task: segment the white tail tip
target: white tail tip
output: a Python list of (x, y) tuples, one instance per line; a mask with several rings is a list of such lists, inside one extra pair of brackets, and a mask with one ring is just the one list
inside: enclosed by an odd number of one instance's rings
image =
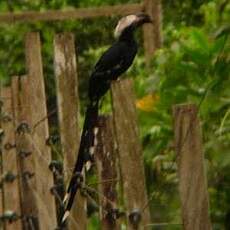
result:
[(99, 129), (100, 128), (96, 127), (94, 129), (94, 135), (96, 136), (98, 133)]
[(64, 199), (63, 198), (63, 203), (64, 203), (68, 200), (69, 196), (69, 193), (66, 193)]
[(62, 219), (62, 222), (63, 224), (68, 217), (70, 213), (70, 211), (65, 211), (64, 215)]
[(92, 157), (94, 154), (95, 148), (96, 147), (92, 146), (89, 148), (89, 152)]
[(90, 170), (92, 165), (91, 161), (87, 161), (85, 165), (86, 171), (89, 171)]

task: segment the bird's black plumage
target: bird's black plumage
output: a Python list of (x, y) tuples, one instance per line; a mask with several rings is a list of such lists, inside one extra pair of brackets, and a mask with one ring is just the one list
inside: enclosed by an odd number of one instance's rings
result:
[(118, 41), (113, 44), (102, 56), (96, 65), (94, 70), (91, 76), (89, 84), (89, 97), (91, 101), (97, 100), (101, 98), (107, 91), (110, 87), (111, 80), (115, 80), (130, 67), (132, 63), (137, 52), (137, 46), (135, 40), (129, 41), (125, 41), (121, 40), (123, 41)]
[(67, 194), (63, 202), (67, 201), (63, 222), (66, 219), (72, 206), (76, 192), (81, 186), (81, 175), (84, 165), (90, 158), (90, 149), (95, 143), (96, 130), (98, 113), (98, 105), (100, 100), (109, 89), (112, 81), (115, 80), (130, 67), (137, 53), (137, 45), (134, 38), (133, 33), (137, 27), (147, 22), (150, 22), (150, 18), (145, 14), (142, 13), (134, 15), (130, 15), (121, 19), (118, 24), (115, 31), (118, 35), (117, 41), (104, 53), (96, 64), (89, 80), (89, 91), (88, 89), (89, 103), (87, 109), (83, 128), (78, 156), (73, 173), (72, 177), (67, 190)]

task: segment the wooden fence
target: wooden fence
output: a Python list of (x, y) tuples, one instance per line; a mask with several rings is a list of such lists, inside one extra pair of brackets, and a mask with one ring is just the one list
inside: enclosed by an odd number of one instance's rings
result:
[[(63, 208), (62, 202), (63, 196), (63, 183), (69, 180), (76, 157), (80, 137), (77, 63), (74, 42), (74, 37), (72, 33), (57, 34), (54, 39), (54, 68), (56, 84), (58, 122), (61, 141), (61, 148), (63, 160), (63, 166), (52, 158), (53, 145), (50, 141), (48, 118), (41, 53), (40, 37), (38, 33), (28, 33), (25, 40), (25, 47), (27, 74), (23, 76), (13, 76), (9, 87), (0, 87), (0, 135), (1, 139), (0, 190), (0, 229), (9, 230), (58, 229), (61, 212)], [(151, 199), (148, 200), (145, 184), (144, 168), (142, 160), (142, 152), (139, 138), (135, 104), (135, 98), (131, 79), (112, 83), (111, 93), (113, 105), (113, 114), (100, 116), (99, 121), (98, 145), (95, 156), (95, 163), (97, 170), (98, 189), (85, 182), (72, 211), (66, 227), (71, 230), (76, 229), (87, 229), (87, 202), (95, 205), (95, 201), (92, 197), (92, 193), (99, 197), (99, 211), (101, 223), (101, 229), (121, 229), (122, 224), (126, 223), (127, 229), (151, 229), (151, 216), (148, 205)], [(175, 139), (175, 147), (177, 155), (179, 181), (179, 189), (181, 200), (183, 228), (187, 230), (211, 229), (208, 213), (208, 199), (200, 130), (196, 107), (192, 105), (178, 105), (173, 108)], [(64, 11), (33, 12), (0, 14), (0, 23), (30, 22), (41, 20), (55, 20), (78, 19), (101, 16), (124, 15), (141, 11), (147, 12), (154, 20), (154, 24), (145, 26), (143, 32), (146, 58), (148, 62), (157, 47), (161, 47), (161, 7), (160, 0), (145, 0), (141, 3)]]
[[(61, 202), (63, 197), (59, 197), (54, 180), (58, 173), (55, 167), (50, 170), (52, 159), (50, 146), (46, 143), (49, 137), (44, 80), (42, 66), (40, 37), (38, 33), (29, 33), (26, 37), (25, 45), (27, 72), (27, 76), (13, 77), (11, 86), (1, 89), (1, 128), (4, 133), (2, 137), (2, 195), (1, 200), (2, 216), (7, 215), (2, 223), (4, 229), (49, 229), (53, 229), (58, 226), (56, 214), (55, 199)], [(79, 142), (79, 121), (78, 117), (79, 109), (77, 71), (73, 34), (58, 34), (54, 40), (54, 64), (57, 87), (58, 115), (64, 164), (63, 171), (68, 180), (75, 161)], [(131, 213), (147, 201), (145, 186), (144, 170), (142, 160), (135, 116), (135, 107), (132, 89), (130, 80), (114, 84), (113, 91), (115, 132), (121, 132), (124, 136), (134, 134), (131, 142), (126, 144), (122, 139), (117, 139), (118, 153), (125, 152), (124, 157), (120, 153), (122, 173), (122, 178), (126, 176), (124, 187), (127, 203), (127, 213)], [(118, 178), (117, 168), (115, 164), (117, 155), (114, 148), (116, 141), (115, 135), (111, 133), (113, 129), (113, 123), (110, 117), (100, 118), (101, 130), (99, 134), (101, 143), (98, 150), (97, 164), (99, 181), (111, 181), (100, 188), (102, 196), (101, 201), (103, 209), (101, 215), (104, 220), (105, 229), (109, 229), (107, 225), (115, 226), (116, 218), (119, 214), (115, 189)], [(69, 223), (69, 229), (86, 229), (87, 222), (86, 213), (86, 197), (79, 194), (78, 200), (72, 211)], [(147, 208), (144, 214), (138, 222), (143, 225), (150, 222), (150, 216)], [(130, 159), (132, 164), (136, 164), (137, 169), (125, 166), (125, 161), (129, 161), (129, 155), (132, 156), (133, 148), (137, 150)], [(127, 124), (127, 134), (120, 130), (124, 126), (123, 119), (126, 121), (133, 117), (133, 124)], [(130, 95), (128, 100), (119, 105), (120, 97), (124, 97), (127, 90)], [(137, 175), (142, 184), (141, 186), (135, 184)], [(90, 187), (85, 185), (86, 192)], [(111, 139), (106, 138), (108, 132)], [(108, 164), (112, 165), (108, 170)], [(134, 127), (135, 133), (131, 132)], [(130, 111), (125, 110), (130, 107)], [(57, 207), (61, 207), (60, 202)]]
[[(5, 230), (14, 229), (55, 229), (59, 226), (63, 195), (59, 193), (63, 178), (66, 182), (70, 177), (79, 143), (79, 114), (78, 81), (74, 37), (71, 33), (57, 34), (54, 39), (54, 64), (56, 84), (59, 127), (64, 165), (60, 171), (57, 162), (52, 161), (51, 146), (49, 139), (49, 131), (41, 53), (41, 46), (39, 33), (30, 33), (26, 35), (25, 44), (27, 75), (23, 76), (14, 76), (10, 86), (1, 88), (0, 92), (1, 100), (0, 132), (1, 138), (1, 174), (0, 207), (1, 228)], [(95, 158), (98, 181), (98, 190), (85, 182), (71, 213), (68, 223), (68, 229), (87, 229), (86, 201), (95, 203), (91, 196), (92, 192), (97, 194), (99, 198), (99, 210), (101, 222), (101, 229), (121, 229), (121, 221), (127, 224), (127, 229), (147, 229), (151, 221), (145, 182), (144, 169), (141, 146), (139, 138), (134, 93), (131, 79), (112, 83), (112, 115), (100, 116), (99, 121), (98, 145)], [(179, 188), (181, 199), (183, 228), (187, 230), (211, 229), (208, 211), (208, 199), (199, 122), (197, 115), (197, 108), (193, 105), (177, 105), (173, 109), (175, 138), (175, 145), (179, 170), (178, 171), (180, 181)], [(119, 193), (123, 194), (122, 199), (124, 208), (120, 209), (121, 198), (117, 189), (120, 185), (122, 188)]]
[(85, 19), (89, 18), (115, 16), (122, 16), (134, 13), (141, 12), (145, 12), (149, 14), (153, 20), (153, 24), (145, 24), (143, 27), (143, 35), (144, 47), (145, 51), (146, 63), (148, 64), (156, 49), (160, 48), (162, 43), (161, 24), (161, 0), (143, 0), (139, 3), (133, 4), (125, 4), (110, 6), (104, 6), (92, 8), (80, 8), (68, 10), (48, 10), (43, 12), (31, 11), (22, 12), (18, 12), (0, 13), (0, 24), (8, 23), (8, 24), (24, 22), (22, 23), (31, 23), (39, 21), (53, 21), (74, 20)]

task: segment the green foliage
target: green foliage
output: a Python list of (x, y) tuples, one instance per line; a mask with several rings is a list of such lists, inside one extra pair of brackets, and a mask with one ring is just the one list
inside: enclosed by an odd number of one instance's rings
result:
[[(226, 217), (230, 212), (229, 204), (230, 200), (230, 156), (229, 152), (230, 146), (230, 80), (229, 76), (230, 70), (230, 45), (229, 40), (230, 24), (230, 5), (228, 0), (207, 0), (203, 1), (179, 0), (163, 1), (163, 30), (164, 44), (162, 48), (158, 50), (154, 56), (149, 70), (146, 70), (142, 48), (134, 65), (125, 75), (134, 79), (137, 98), (141, 99), (148, 95), (155, 95), (156, 100), (151, 111), (138, 110), (140, 125), (140, 131), (143, 145), (146, 170), (147, 185), (151, 200), (150, 204), (153, 222), (172, 222), (177, 223), (181, 222), (180, 213), (180, 207), (178, 195), (178, 181), (176, 171), (175, 154), (173, 150), (172, 105), (179, 103), (196, 103), (199, 108), (199, 114), (202, 122), (205, 162), (208, 174), (208, 181), (212, 221), (215, 223), (214, 229), (223, 229), (226, 221)], [(25, 34), (29, 31), (37, 31), (41, 32), (43, 51), (44, 70), (48, 95), (48, 108), (53, 109), (56, 101), (53, 68), (53, 37), (55, 33), (67, 31), (75, 32), (79, 69), (80, 94), (83, 105), (83, 111), (86, 98), (87, 84), (91, 69), (100, 55), (113, 40), (111, 26), (114, 27), (117, 18), (104, 18), (75, 21), (6, 25), (0, 25), (0, 80), (6, 83), (10, 80), (9, 76), (25, 74), (23, 42)], [(109, 4), (128, 3), (132, 3), (140, 1), (110, 0), (105, 2), (101, 0), (43, 0), (29, 1), (28, 0), (0, 1), (0, 11), (10, 11), (59, 9), (77, 7), (88, 7)], [(97, 229), (98, 223), (98, 216), (94, 214), (90, 221), (90, 229)], [(109, 97), (105, 98), (103, 112), (110, 110)], [(51, 129), (53, 133), (57, 132), (56, 120)], [(138, 33), (139, 42), (141, 40)]]
[[(165, 28), (166, 46), (157, 51), (153, 60), (151, 74), (140, 87), (141, 91), (137, 89), (141, 96), (150, 92), (159, 95), (159, 100), (152, 112), (148, 112), (140, 111), (141, 132), (143, 143), (148, 179), (150, 181), (154, 181), (153, 185), (149, 184), (149, 188), (153, 193), (152, 211), (154, 214), (154, 201), (160, 201), (163, 196), (166, 199), (159, 203), (162, 205), (167, 204), (167, 209), (161, 209), (159, 216), (164, 219), (171, 216), (170, 221), (175, 217), (175, 210), (179, 211), (178, 198), (175, 193), (177, 183), (175, 159), (175, 154), (172, 150), (173, 131), (172, 130), (172, 105), (180, 103), (196, 103), (199, 108), (199, 112), (202, 122), (204, 141), (204, 149), (206, 160), (206, 165), (208, 172), (212, 219), (215, 224), (215, 229), (223, 229), (225, 219), (225, 215), (229, 212), (229, 194), (230, 163), (229, 159), (230, 137), (229, 133), (230, 115), (230, 80), (229, 76), (230, 70), (230, 59), (229, 30), (227, 26), (218, 25), (216, 17), (207, 16), (210, 4), (213, 6), (214, 2), (207, 5), (203, 5), (200, 9), (205, 10), (205, 17), (207, 20), (203, 27), (196, 27), (180, 26), (178, 29), (170, 24)], [(214, 22), (215, 19), (215, 23), (210, 28), (210, 21)], [(146, 74), (139, 73), (145, 78)], [(152, 84), (152, 89), (148, 86)], [(172, 191), (168, 191), (169, 187)]]

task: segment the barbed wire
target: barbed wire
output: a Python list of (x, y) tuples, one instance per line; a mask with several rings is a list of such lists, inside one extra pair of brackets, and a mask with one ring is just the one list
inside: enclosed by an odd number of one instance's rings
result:
[[(50, 165), (50, 161), (44, 157), (40, 149), (37, 145), (33, 139), (33, 138), (32, 134), (28, 135), (30, 136), (30, 140), (33, 145), (37, 151), (36, 151), (44, 162), (46, 163), (47, 167), (48, 169)], [(77, 222), (73, 217), (71, 213), (70, 214), (70, 218), (74, 224), (77, 228), (78, 230), (80, 225)], [(63, 206), (63, 202), (62, 199), (58, 193), (56, 193), (56, 195), (61, 206), (62, 204)], [(56, 172), (60, 175), (62, 174), (59, 172), (57, 171), (59, 170), (55, 170), (55, 172)]]
[[(191, 123), (190, 123), (185, 136), (182, 142), (180, 149), (176, 153), (175, 158), (172, 160), (170, 169), (168, 170), (172, 170), (178, 158), (179, 153), (181, 152), (189, 136), (191, 127)], [(208, 84), (203, 95), (202, 96), (200, 101), (198, 105), (198, 114), (200, 113), (201, 107), (209, 91), (215, 86), (216, 82), (216, 80), (214, 80), (209, 83)], [(56, 108), (53, 110), (34, 124), (32, 128), (33, 132), (31, 133), (35, 132), (36, 128), (41, 124), (44, 122), (51, 116), (57, 112)], [(40, 157), (47, 164), (48, 168), (50, 164), (49, 159), (48, 159), (43, 155), (41, 151), (37, 145), (34, 141), (32, 136), (30, 136), (31, 140), (31, 141), (33, 145)], [(145, 203), (141, 209), (141, 212), (144, 212), (147, 207), (148, 207), (149, 203), (153, 200), (155, 191), (151, 193), (147, 203)], [(110, 179), (112, 180), (97, 182), (99, 183), (92, 183), (88, 185), (85, 185), (87, 189), (88, 186), (101, 183), (107, 183), (113, 181), (119, 181), (116, 179)], [(69, 167), (67, 170), (66, 167), (63, 171), (63, 174), (71, 175), (71, 171), (72, 171), (74, 167)], [(104, 198), (106, 197), (102, 194), (100, 194), (97, 190), (90, 188), (93, 191)], [(166, 184), (160, 184), (157, 189), (161, 191), (164, 191), (160, 189)], [(61, 153), (53, 148), (57, 154), (63, 155)], [(166, 176), (167, 175), (166, 171), (165, 173), (163, 172), (162, 176)], [(1, 97), (0, 100), (5, 99), (11, 99), (9, 98), (5, 98)], [(109, 199), (108, 202), (112, 202)], [(155, 223), (151, 225), (153, 226), (154, 224), (158, 224), (156, 223)], [(61, 200), (62, 199), (58, 200), (61, 201)]]
[[(89, 191), (87, 192), (86, 193), (88, 198), (90, 196), (92, 200), (97, 203), (99, 207), (101, 207), (101, 211), (102, 209), (105, 214), (108, 214), (108, 211), (103, 208), (101, 204), (98, 204), (90, 195), (89, 192), (94, 192), (92, 193), (96, 194), (107, 202), (113, 207), (115, 203), (112, 201), (102, 193), (101, 193), (97, 190), (90, 186), (97, 184), (111, 183), (113, 181), (118, 181), (118, 179), (116, 178), (114, 179), (110, 179), (102, 181), (92, 183), (88, 184), (89, 185), (84, 184), (81, 190), (85, 191)], [(46, 163), (49, 168), (49, 160), (44, 157), (43, 156), (41, 151), (33, 139), (33, 137), (31, 133), (30, 135), (30, 140), (33, 146), (35, 146), (36, 151), (44, 162)], [(62, 206), (63, 204), (61, 197), (58, 194), (59, 201)], [(67, 170), (69, 170), (68, 168)]]
[[(111, 206), (114, 206), (114, 202), (112, 201), (102, 193), (101, 193), (97, 190), (90, 186), (96, 184), (111, 183), (111, 181), (117, 181), (117, 179), (109, 179), (111, 180), (106, 180), (95, 183), (90, 184), (88, 185), (84, 184), (82, 188), (84, 190), (92, 192), (96, 194), (100, 197), (106, 200), (106, 202), (110, 203)], [(36, 146), (36, 151), (40, 156), (41, 158), (47, 165), (49, 168), (49, 162), (46, 158), (42, 156), (42, 153), (38, 146), (36, 144), (34, 140), (33, 141), (33, 137), (30, 133), (30, 141), (32, 142), (33, 146)], [(57, 192), (58, 199), (61, 205), (63, 205), (62, 199), (61, 198)], [(101, 204), (98, 204), (98, 206), (104, 211), (102, 212), (108, 213), (108, 211), (104, 210)], [(91, 195), (87, 192), (86, 194), (89, 196)], [(94, 200), (94, 202), (96, 202), (92, 197), (90, 198)], [(71, 220), (73, 218), (72, 216)]]
[[(56, 111), (56, 109), (52, 111), (48, 114), (48, 115), (37, 122), (35, 124), (33, 127), (34, 127), (34, 129), (40, 124), (46, 120), (49, 116), (53, 115)], [(43, 155), (39, 149), (38, 149), (36, 144), (35, 146), (34, 143), (34, 142), (32, 138), (31, 139), (40, 156), (44, 161), (48, 164), (47, 160), (48, 161)], [(71, 172), (73, 168), (69, 168), (64, 170), (64, 173), (71, 174)], [(182, 147), (186, 141), (188, 135), (190, 131), (189, 132), (189, 128), (187, 132), (187, 133), (183, 141)], [(200, 108), (202, 103), (205, 97), (205, 96), (201, 99), (201, 100), (199, 104), (199, 110)], [(175, 163), (177, 156), (176, 157), (172, 163), (172, 166), (171, 169)], [(204, 95), (208, 94), (207, 93), (208, 89), (207, 89), (205, 94)], [(61, 153), (57, 151), (55, 152), (59, 153), (61, 156)], [(146, 205), (144, 205), (143, 209), (145, 209)], [(149, 201), (153, 200), (152, 199), (152, 196), (151, 199)], [(103, 183), (102, 181), (101, 183)]]
[[(42, 153), (42, 152), (34, 140), (34, 135), (33, 135), (30, 133), (28, 133), (27, 137), (29, 137), (30, 144), (31, 144), (36, 152), (39, 156), (42, 161), (47, 165), (47, 168), (49, 168), (50, 164), (50, 160), (45, 157)], [(11, 173), (10, 175), (6, 173), (6, 175), (1, 175), (0, 182), (3, 183), (7, 175), (9, 181), (10, 178), (11, 182), (16, 178), (21, 179), (19, 178), (25, 179), (25, 176), (23, 175), (14, 175)], [(30, 189), (43, 206), (43, 209), (47, 210), (46, 205), (42, 198), (41, 198), (39, 194), (33, 187), (34, 186), (30, 186), (30, 183), (27, 183), (30, 188)], [(69, 217), (73, 220), (72, 221), (77, 229), (79, 229), (79, 225), (74, 218), (71, 218), (72, 213)], [(63, 203), (61, 198), (57, 192), (56, 194), (55, 194), (58, 201), (62, 206), (63, 204)], [(33, 221), (32, 220), (29, 222), (31, 229), (35, 228)], [(46, 184), (46, 178), (44, 178), (40, 177), (39, 180)], [(61, 175), (61, 173), (57, 170), (53, 169), (55, 170), (52, 172), (57, 173), (60, 177)], [(35, 124), (39, 125), (39, 122)], [(47, 215), (50, 213), (46, 213)], [(16, 147), (15, 145), (14, 147)]]

